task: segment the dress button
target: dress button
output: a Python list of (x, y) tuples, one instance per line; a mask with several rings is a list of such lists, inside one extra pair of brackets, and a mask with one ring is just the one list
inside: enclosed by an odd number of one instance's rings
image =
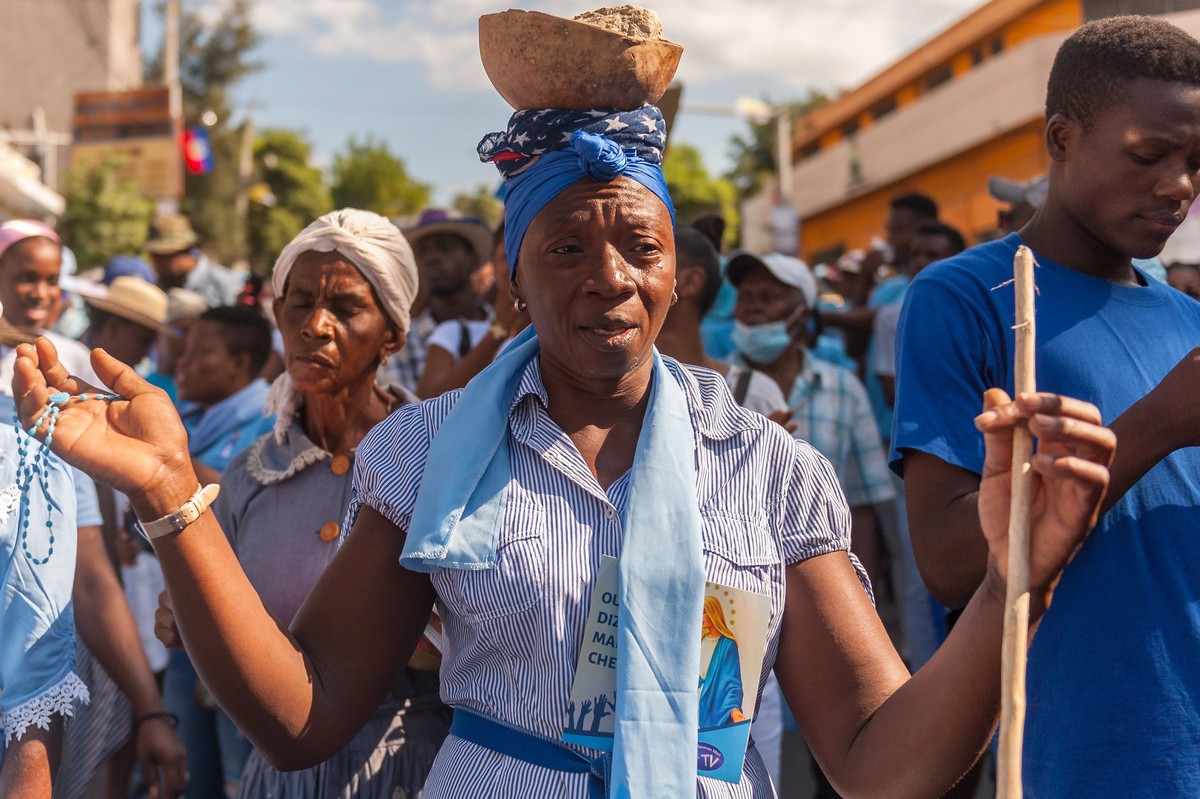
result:
[(332, 473), (339, 476), (344, 475), (350, 470), (350, 461), (347, 456), (340, 454), (331, 459), (330, 468)]
[(320, 537), (325, 542), (333, 542), (338, 536), (341, 528), (337, 522), (328, 522), (320, 528)]

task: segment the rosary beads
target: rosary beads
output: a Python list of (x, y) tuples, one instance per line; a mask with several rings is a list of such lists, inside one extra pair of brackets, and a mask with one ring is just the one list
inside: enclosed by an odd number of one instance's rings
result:
[[(14, 408), (14, 423), (18, 429), (18, 451), (17, 484), (20, 495), (18, 524), (23, 555), (34, 565), (43, 565), (49, 562), (54, 550), (55, 535), (51, 511), (58, 511), (61, 515), (61, 508), (50, 494), (48, 472), (48, 458), (59, 413), (62, 407), (73, 399), (81, 401), (95, 400), (108, 401), (124, 399), (116, 394), (96, 393), (83, 393), (75, 397), (65, 392), (58, 392), (50, 395), (48, 405), (27, 431), (20, 431), (20, 423)], [(30, 495), (36, 483), (47, 506), (46, 526), (48, 538), (48, 549), (44, 557), (38, 558), (31, 554), (28, 544), (30, 519)], [(39, 447), (33, 456), (29, 458), (29, 439), (35, 435), (43, 423), (47, 424), (44, 446)]]

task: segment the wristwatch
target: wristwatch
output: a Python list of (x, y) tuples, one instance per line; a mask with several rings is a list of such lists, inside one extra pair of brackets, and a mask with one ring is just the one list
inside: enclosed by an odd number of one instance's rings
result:
[(138, 521), (135, 527), (147, 540), (152, 540), (181, 531), (198, 519), (209, 507), (219, 493), (220, 486), (215, 483), (202, 487), (197, 484), (197, 490), (179, 509), (158, 519), (148, 522)]

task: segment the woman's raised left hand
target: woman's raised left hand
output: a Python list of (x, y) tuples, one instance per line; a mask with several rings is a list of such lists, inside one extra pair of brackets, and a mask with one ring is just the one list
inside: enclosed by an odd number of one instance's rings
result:
[[(126, 495), (140, 519), (155, 519), (174, 511), (196, 491), (197, 480), (188, 456), (187, 439), (181, 420), (167, 395), (140, 378), (134, 370), (99, 349), (92, 351), (92, 365), (98, 377), (122, 399), (109, 401), (72, 399), (60, 406), (50, 449), (68, 463)], [(47, 408), (51, 393), (64, 392), (75, 398), (82, 394), (108, 393), (71, 376), (59, 360), (52, 342), (40, 337), (35, 344), (18, 346), (12, 387), (22, 426), (28, 431)], [(35, 434), (44, 441), (47, 426), (44, 421)]]
[(1030, 585), (1034, 600), (1043, 609), (1064, 569), (1096, 523), (1109, 480), (1109, 470), (1117, 444), (1114, 433), (1102, 425), (1099, 409), (1087, 402), (1048, 393), (1022, 394), (1014, 401), (1002, 390), (992, 388), (984, 396), (984, 412), (974, 420), (977, 428), (984, 434), (986, 450), (978, 502), (981, 526), (989, 546), (991, 564), (989, 575), (994, 574), (1002, 596), (1008, 568), (1008, 533), (1012, 477), (1013, 432), (1020, 422), (1026, 422), (1037, 443), (1032, 462), (1033, 477), (1030, 518)]

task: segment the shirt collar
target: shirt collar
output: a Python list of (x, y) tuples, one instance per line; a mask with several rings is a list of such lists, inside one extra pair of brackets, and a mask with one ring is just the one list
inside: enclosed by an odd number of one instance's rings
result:
[[(679, 382), (688, 402), (690, 416), (698, 437), (713, 440), (724, 440), (746, 431), (761, 430), (763, 425), (762, 417), (745, 410), (734, 401), (720, 375), (707, 369), (691, 369), (668, 357), (664, 357), (667, 367)], [(549, 398), (542, 377), (539, 358), (534, 358), (526, 367), (516, 391), (510, 411), (510, 427), (520, 440), (526, 440), (531, 432), (534, 418), (528, 398), (533, 397), (546, 409), (549, 405)]]

